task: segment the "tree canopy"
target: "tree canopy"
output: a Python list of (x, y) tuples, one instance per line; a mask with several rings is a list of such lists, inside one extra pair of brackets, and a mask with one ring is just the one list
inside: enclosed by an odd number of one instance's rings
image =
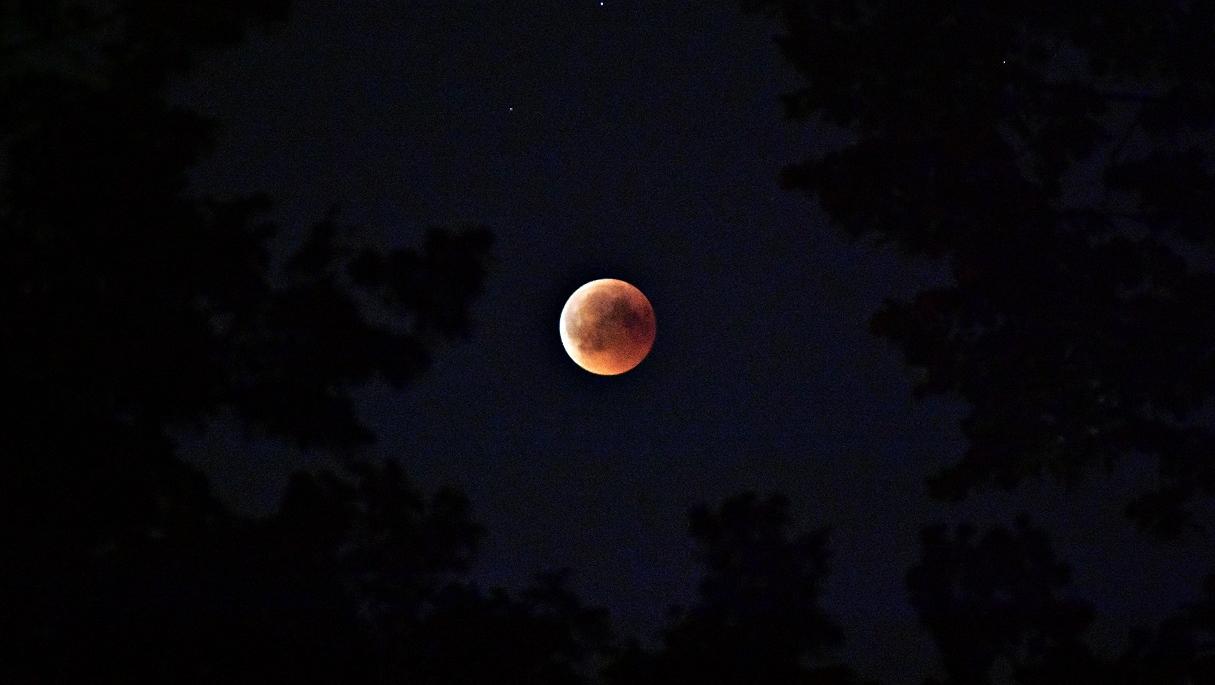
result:
[(786, 114), (793, 119), (817, 119), (843, 128), (851, 138), (845, 145), (785, 168), (784, 183), (814, 196), (840, 230), (894, 244), (907, 253), (946, 259), (954, 282), (885, 305), (872, 319), (872, 330), (900, 347), (909, 365), (923, 370), (916, 393), (953, 393), (972, 407), (963, 425), (970, 446), (961, 460), (931, 481), (936, 496), (954, 500), (984, 486), (1011, 488), (1027, 477), (1048, 476), (1070, 483), (1119, 459), (1154, 458), (1160, 478), (1127, 508), (1144, 527), (1170, 537), (1191, 525), (1186, 502), (1215, 490), (1214, 433), (1200, 418), (1215, 388), (1215, 321), (1210, 217), (1215, 206), (1211, 127), (1215, 119), (1215, 6), (1205, 2), (1097, 2), (996, 4), (747, 0), (743, 6), (780, 16), (779, 47), (805, 83), (785, 97)]
[[(4, 682), (93, 681), (427, 683), (753, 683), (842, 685), (861, 682), (863, 670), (835, 659), (844, 632), (820, 601), (829, 566), (828, 529), (793, 531), (787, 498), (746, 493), (691, 510), (689, 530), (704, 570), (695, 601), (673, 610), (657, 647), (614, 635), (606, 611), (585, 605), (569, 588), (571, 571), (547, 572), (519, 593), (478, 587), (468, 577), (484, 532), (459, 491), (418, 491), (395, 460), (365, 460), (356, 449), (375, 438), (352, 409), (351, 392), (373, 378), (401, 387), (423, 370), (445, 340), (462, 335), (490, 267), (491, 235), (479, 225), (434, 227), (413, 247), (378, 246), (333, 216), (319, 218), (287, 255), (272, 254), (268, 196), (206, 197), (191, 190), (187, 172), (213, 147), (217, 123), (168, 103), (164, 87), (210, 53), (282, 22), (287, 0), (169, 4), (155, 0), (0, 0), (0, 363), (13, 403), (3, 432), (6, 593), (0, 624), (16, 656), (0, 664)], [(944, 500), (1046, 474), (1070, 483), (1119, 459), (1153, 458), (1159, 476), (1127, 510), (1138, 523), (1166, 537), (1193, 527), (1186, 504), (1215, 490), (1211, 426), (1203, 421), (1215, 369), (1210, 217), (1215, 209), (1210, 130), (1215, 117), (1215, 5), (1190, 1), (999, 4), (743, 0), (781, 20), (780, 48), (806, 81), (784, 101), (790, 118), (821, 118), (848, 133), (846, 144), (784, 170), (786, 185), (812, 194), (843, 231), (949, 261), (953, 283), (884, 306), (871, 323), (924, 372), (917, 393), (952, 393), (970, 402), (967, 453), (930, 486)], [(1084, 639), (1097, 609), (1071, 595), (1069, 572), (1042, 530), (1025, 517), (1010, 528), (926, 527), (921, 561), (906, 574), (911, 603), (941, 652), (944, 683), (985, 683), (1004, 665), (1018, 682), (1191, 683), (1215, 681), (1215, 585), (1155, 627), (1136, 629), (1117, 655), (1098, 654)], [(205, 475), (181, 460), (171, 429), (208, 421), (222, 410), (282, 441), (330, 452), (333, 467), (293, 475), (275, 512), (261, 517), (240, 516), (211, 495)]]
[[(779, 24), (778, 47), (799, 75), (801, 84), (783, 98), (789, 120), (813, 120), (836, 128), (843, 142), (808, 159), (791, 160), (780, 175), (786, 187), (810, 194), (845, 234), (948, 263), (951, 283), (888, 302), (871, 318), (871, 330), (895, 344), (918, 374), (916, 395), (945, 394), (965, 400), (970, 409), (961, 427), (969, 443), (960, 460), (929, 479), (930, 494), (954, 502), (989, 487), (1013, 489), (1029, 478), (1046, 477), (1070, 485), (1125, 460), (1151, 460), (1154, 472), (1125, 511), (1143, 529), (1166, 540), (1203, 530), (1190, 505), (1215, 491), (1215, 437), (1209, 412), (1215, 385), (1215, 278), (1211, 218), (1215, 203), (1215, 4), (1204, 2), (981, 3), (809, 0), (742, 0), (745, 10), (770, 14)], [(1001, 659), (1017, 682), (1204, 682), (1212, 678), (1208, 595), (1151, 630), (1136, 631), (1123, 653), (1112, 660), (1096, 656), (1082, 639), (1094, 608), (1065, 595), (1066, 563), (1056, 560), (1044, 533), (1023, 519), (1014, 530), (926, 529), (923, 561), (907, 576), (913, 604), (939, 646), (948, 682), (988, 683)]]

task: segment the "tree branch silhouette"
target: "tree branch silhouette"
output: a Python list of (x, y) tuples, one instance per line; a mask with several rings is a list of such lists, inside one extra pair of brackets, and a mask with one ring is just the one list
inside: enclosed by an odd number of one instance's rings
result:
[[(781, 175), (786, 186), (812, 194), (840, 229), (853, 236), (873, 236), (910, 253), (948, 260), (954, 283), (885, 304), (872, 318), (872, 330), (901, 348), (909, 365), (924, 369), (916, 394), (949, 393), (968, 401), (972, 410), (962, 426), (970, 445), (960, 461), (932, 479), (932, 494), (953, 501), (984, 487), (1012, 488), (1026, 478), (1044, 476), (1070, 483), (1124, 459), (1154, 458), (1161, 483), (1128, 506), (1128, 514), (1154, 534), (1173, 538), (1194, 527), (1187, 503), (1215, 492), (1209, 455), (1215, 444), (1199, 419), (1215, 388), (1215, 325), (1209, 217), (1215, 206), (1211, 127), (1215, 121), (1214, 10), (1209, 4), (1031, 3), (1015, 9), (950, 2), (914, 7), (895, 2), (842, 3), (831, 0), (759, 0), (741, 3), (749, 10), (769, 12), (781, 22), (778, 46), (806, 83), (784, 99), (792, 119), (815, 117), (848, 129), (854, 140), (815, 159), (792, 164)], [(1103, 196), (1091, 198), (1079, 179), (1095, 167)]]

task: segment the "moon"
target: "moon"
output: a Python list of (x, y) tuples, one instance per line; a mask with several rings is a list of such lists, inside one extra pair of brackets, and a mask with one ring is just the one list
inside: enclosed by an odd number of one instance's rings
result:
[(619, 375), (636, 367), (650, 352), (656, 334), (655, 315), (651, 303), (638, 288), (622, 280), (607, 278), (590, 281), (578, 288), (569, 298), (562, 309), (559, 326), (560, 337), (567, 353), (574, 362), (589, 372), (600, 375)]

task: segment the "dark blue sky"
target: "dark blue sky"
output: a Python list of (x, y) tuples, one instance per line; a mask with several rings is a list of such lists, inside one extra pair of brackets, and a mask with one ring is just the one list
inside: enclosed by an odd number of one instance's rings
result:
[[(475, 517), (490, 529), (477, 577), (516, 588), (544, 568), (570, 566), (585, 600), (610, 607), (623, 631), (656, 629), (669, 603), (691, 600), (697, 571), (685, 531), (687, 507), (750, 489), (788, 494), (801, 527), (831, 526), (834, 568), (823, 603), (844, 623), (849, 654), (889, 680), (928, 668), (932, 652), (906, 601), (902, 576), (919, 555), (918, 530), (929, 522), (963, 519), (1006, 522), (1023, 510), (1053, 533), (1061, 556), (1073, 563), (1078, 590), (1119, 621), (1161, 614), (1198, 587), (1201, 566), (1184, 560), (1213, 552), (1147, 543), (1121, 516), (1128, 474), (1094, 479), (1072, 495), (1044, 483), (950, 507), (928, 500), (922, 480), (964, 449), (957, 422), (965, 408), (940, 399), (913, 402), (899, 354), (867, 332), (866, 321), (885, 297), (906, 297), (938, 277), (938, 266), (903, 259), (880, 247), (846, 242), (807, 198), (778, 189), (779, 167), (842, 140), (837, 133), (784, 121), (777, 96), (797, 83), (770, 39), (774, 26), (739, 12), (734, 2), (545, 1), (497, 2), (464, 1), (299, 3), (284, 30), (208, 62), (177, 96), (225, 125), (216, 154), (197, 170), (198, 188), (222, 193), (266, 190), (287, 233), (320, 219), (332, 203), (387, 244), (415, 244), (426, 226), (456, 222), (484, 223), (496, 233), (496, 264), (475, 310), (471, 339), (441, 350), (432, 369), (403, 393), (370, 387), (361, 394), (362, 414), (380, 436), (374, 451), (399, 458), (423, 488), (451, 484), (470, 495)], [(659, 331), (651, 357), (625, 376), (602, 379), (580, 370), (563, 353), (556, 329), (560, 307), (576, 286), (599, 277), (623, 278), (643, 289), (655, 307)], [(290, 469), (324, 462), (268, 443), (249, 447), (219, 428), (190, 448), (226, 499), (253, 510), (271, 508)]]

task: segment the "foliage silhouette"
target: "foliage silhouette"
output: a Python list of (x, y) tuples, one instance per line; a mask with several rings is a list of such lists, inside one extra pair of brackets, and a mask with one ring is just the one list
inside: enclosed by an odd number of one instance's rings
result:
[[(0, 218), (6, 244), (2, 259), (5, 377), (23, 401), (5, 438), (27, 481), (65, 490), (32, 494), (66, 504), (99, 489), (96, 478), (125, 478), (103, 497), (150, 508), (155, 487), (120, 499), (115, 493), (154, 485), (200, 499), (193, 478), (174, 458), (165, 428), (207, 418), (223, 408), (270, 433), (305, 445), (334, 448), (362, 443), (371, 437), (351, 412), (348, 389), (377, 375), (399, 385), (423, 367), (434, 341), (466, 331), (466, 307), (483, 280), (490, 241), (485, 229), (434, 230), (422, 250), (394, 249), (385, 254), (340, 231), (332, 219), (320, 222), (287, 265), (285, 284), (275, 285), (266, 241), (275, 229), (259, 217), (268, 201), (260, 196), (224, 200), (188, 196), (185, 172), (210, 145), (213, 123), (167, 104), (162, 93), (166, 78), (189, 65), (201, 49), (234, 42), (252, 21), (278, 17), (285, 3), (270, 1), (201, 8), (132, 1), (109, 3), (6, 3), (4, 18), (18, 42), (6, 46), (0, 91), (5, 173)], [(92, 501), (90, 525), (109, 526)], [(148, 461), (139, 468), (126, 468), (125, 459)]]
[(693, 607), (672, 609), (671, 624), (665, 631), (663, 648), (649, 653), (634, 645), (624, 650), (607, 673), (609, 682), (638, 684), (659, 683), (743, 683), (843, 685), (860, 682), (850, 668), (840, 665), (816, 665), (843, 639), (840, 630), (818, 605), (820, 586), (827, 572), (826, 529), (790, 536), (786, 498), (775, 494), (761, 500), (752, 492), (725, 499), (716, 511), (700, 506), (690, 513), (690, 533), (697, 543), (706, 572), (699, 586), (700, 599)]
[[(184, 682), (377, 682), (397, 679), (416, 656), (386, 639), (388, 627), (435, 624), (454, 610), (505, 616), (499, 627), (533, 648), (518, 655), (559, 683), (598, 615), (575, 604), (552, 580), (524, 598), (485, 595), (456, 579), (466, 570), (480, 534), (458, 493), (417, 494), (394, 464), (368, 464), (344, 453), (372, 438), (351, 410), (350, 389), (376, 376), (398, 386), (424, 368), (434, 344), (468, 330), (467, 307), (484, 280), (491, 238), (483, 228), (434, 229), (420, 248), (383, 250), (329, 218), (318, 223), (277, 273), (267, 245), (275, 229), (262, 218), (269, 201), (260, 196), (223, 199), (190, 195), (186, 172), (210, 147), (215, 124), (165, 102), (164, 86), (210, 49), (238, 43), (249, 29), (283, 18), (285, 1), (192, 4), (126, 0), (95, 2), (7, 0), (0, 5), (0, 231), (6, 248), (0, 252), (0, 357), (10, 394), (23, 400), (12, 410), (0, 445), (7, 460), (3, 512), (10, 529), (3, 629), (18, 657), (0, 666), (5, 682), (175, 681)], [(236, 516), (210, 496), (205, 477), (179, 459), (169, 429), (204, 421), (222, 410), (278, 438), (348, 455), (341, 470), (294, 477), (278, 513), (264, 520)], [(459, 634), (434, 637), (452, 655)]]
[[(491, 237), (480, 227), (434, 229), (418, 249), (381, 249), (331, 216), (317, 223), (279, 269), (270, 256), (266, 197), (216, 198), (190, 195), (186, 172), (211, 146), (216, 124), (167, 104), (163, 87), (204, 55), (284, 18), (286, 0), (170, 4), (154, 0), (0, 0), (0, 357), (10, 396), (21, 398), (0, 438), (8, 466), (3, 494), (8, 584), (0, 626), (17, 656), (0, 664), (4, 682), (93, 681), (427, 683), (857, 683), (857, 671), (828, 659), (843, 635), (818, 603), (827, 568), (826, 531), (791, 535), (785, 499), (747, 494), (692, 511), (691, 528), (706, 568), (698, 603), (673, 611), (661, 648), (619, 647), (603, 610), (585, 607), (567, 587), (567, 573), (546, 574), (519, 596), (480, 588), (466, 580), (483, 532), (456, 491), (422, 495), (394, 462), (369, 463), (352, 455), (372, 437), (351, 409), (350, 390), (377, 376), (399, 387), (423, 370), (436, 344), (469, 328), (468, 307), (485, 278)], [(1182, 503), (1215, 486), (1208, 429), (1187, 421), (1210, 393), (1212, 317), (1203, 305), (1212, 284), (1181, 248), (1210, 240), (1202, 223), (1213, 204), (1207, 147), (1189, 131), (1209, 126), (1215, 110), (1210, 71), (1212, 10), (1201, 3), (1175, 3), (1152, 15), (1131, 5), (1088, 2), (1022, 12), (936, 3), (909, 11), (894, 3), (776, 2), (786, 22), (785, 50), (812, 84), (787, 99), (792, 116), (820, 115), (855, 132), (855, 144), (787, 171), (789, 184), (814, 192), (846, 231), (887, 236), (908, 250), (952, 259), (956, 284), (883, 309), (873, 325), (928, 371), (921, 392), (956, 392), (972, 402), (969, 455), (935, 483), (943, 497), (1044, 472), (1070, 479), (1123, 453), (1154, 453), (1165, 485), (1137, 502), (1131, 513), (1160, 532), (1173, 535), (1188, 525)], [(941, 649), (949, 682), (983, 682), (1002, 659), (1021, 682), (1181, 683), (1215, 681), (1215, 588), (1107, 660), (1081, 641), (1092, 609), (1057, 595), (1067, 578), (1041, 533), (1022, 521), (1012, 532), (926, 531), (924, 561), (907, 576), (913, 602)], [(170, 429), (204, 421), (222, 410), (280, 439), (346, 456), (334, 469), (294, 475), (275, 514), (257, 519), (235, 515), (210, 495), (205, 476), (179, 459)], [(1100, 198), (1076, 198), (1068, 174), (1095, 159), (1107, 188)]]
[(482, 531), (468, 520), (465, 499), (451, 491), (424, 498), (409, 485), (393, 461), (378, 465), (359, 464), (352, 480), (329, 472), (295, 475), (276, 515), (256, 521), (229, 516), (192, 536), (178, 535), (103, 550), (72, 571), (35, 622), (42, 639), (27, 639), (29, 667), (17, 677), (37, 675), (40, 682), (88, 682), (99, 680), (262, 683), (269, 682), (427, 683), (484, 682), (582, 684), (590, 659), (610, 637), (605, 612), (584, 608), (564, 587), (564, 575), (546, 576), (517, 599), (499, 591), (485, 593), (461, 578)]
[(1045, 534), (1021, 515), (1012, 530), (997, 526), (976, 540), (976, 530), (962, 524), (952, 536), (941, 526), (928, 527), (923, 535), (924, 558), (908, 573), (907, 579), (913, 605), (939, 647), (945, 680), (928, 680), (929, 685), (982, 684), (993, 682), (997, 664), (1003, 664), (1016, 682), (1031, 685), (1063, 683), (1094, 683), (1128, 685), (1184, 685), (1212, 680), (1215, 657), (1215, 575), (1208, 580), (1207, 597), (1171, 615), (1152, 631), (1134, 627), (1120, 654), (1105, 656), (1086, 642), (1086, 633), (1094, 617), (1093, 607), (1077, 599), (1060, 596), (1070, 581), (1067, 566), (1056, 559)]
[(1183, 685), (1215, 681), (1215, 573), (1207, 578), (1204, 596), (1162, 622), (1155, 630), (1137, 630), (1132, 633), (1130, 644), (1117, 661), (1112, 664), (1106, 682), (1125, 683), (1154, 683)]
[(784, 169), (785, 184), (814, 195), (836, 224), (850, 235), (889, 241), (908, 253), (948, 259), (954, 283), (917, 294), (911, 301), (890, 301), (872, 318), (872, 330), (901, 347), (908, 364), (923, 371), (916, 393), (953, 393), (968, 401), (972, 410), (962, 425), (970, 444), (962, 460), (930, 481), (933, 495), (953, 501), (983, 486), (1013, 487), (1027, 477), (1045, 475), (1071, 484), (1093, 469), (1126, 457), (1154, 457), (1160, 477), (1126, 511), (1143, 527), (1168, 538), (1194, 526), (1186, 503), (1215, 490), (1214, 433), (1197, 418), (1215, 389), (1215, 317), (1209, 217), (1215, 204), (1211, 127), (1215, 117), (1215, 6), (1206, 2), (1039, 2), (997, 5), (947, 1), (910, 4), (887, 0), (859, 3), (831, 0), (743, 0), (744, 8), (776, 14), (783, 25), (778, 45), (806, 83), (785, 97), (786, 113), (793, 119), (816, 118), (847, 130), (850, 143)]
[[(1189, 504), (1215, 492), (1214, 436), (1208, 416), (1215, 370), (1215, 317), (1209, 217), (1215, 201), (1211, 130), (1215, 117), (1215, 4), (1200, 2), (986, 3), (805, 0), (741, 0), (744, 10), (769, 13), (780, 22), (779, 48), (805, 81), (783, 99), (787, 117), (839, 127), (845, 142), (782, 171), (784, 185), (812, 195), (846, 234), (896, 245), (904, 253), (948, 260), (953, 283), (887, 304), (871, 318), (872, 331), (893, 341), (919, 374), (915, 394), (950, 393), (971, 405), (962, 427), (970, 443), (961, 461), (929, 480), (930, 493), (955, 501), (986, 487), (1014, 488), (1026, 478), (1045, 476), (1073, 485), (1096, 468), (1111, 468), (1118, 459), (1153, 459), (1157, 473), (1125, 510), (1142, 528), (1167, 539), (1198, 528)], [(925, 530), (925, 560), (907, 576), (914, 606), (938, 643), (949, 683), (988, 683), (1002, 661), (1017, 682), (1192, 683), (1211, 681), (1210, 595), (1149, 630), (1136, 630), (1122, 655), (1101, 658), (1082, 641), (1093, 608), (1058, 594), (1067, 580), (1043, 533), (1021, 520), (1014, 531), (997, 528), (976, 539), (973, 529)]]
[(1079, 639), (1092, 620), (1092, 610), (1079, 602), (1054, 596), (1068, 581), (1067, 567), (1055, 560), (1045, 534), (1031, 527), (1027, 519), (1019, 518), (1015, 530), (996, 528), (975, 541), (973, 529), (961, 525), (952, 539), (941, 526), (926, 529), (923, 536), (924, 560), (908, 573), (908, 583), (913, 605), (939, 646), (948, 683), (987, 683), (996, 659), (1004, 658), (1020, 667), (1031, 661), (1070, 659), (1085, 653)]

